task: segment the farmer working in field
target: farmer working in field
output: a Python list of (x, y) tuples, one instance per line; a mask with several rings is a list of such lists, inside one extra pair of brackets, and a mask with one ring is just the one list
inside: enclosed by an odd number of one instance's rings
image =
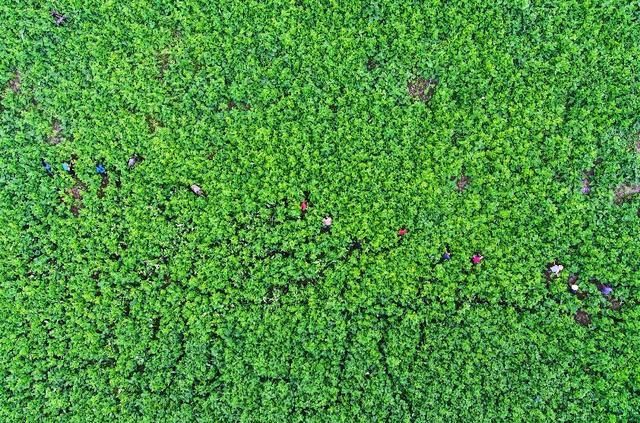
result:
[(321, 231), (324, 233), (326, 233), (330, 231), (332, 223), (332, 217), (328, 215), (324, 217), (322, 221), (322, 226)]

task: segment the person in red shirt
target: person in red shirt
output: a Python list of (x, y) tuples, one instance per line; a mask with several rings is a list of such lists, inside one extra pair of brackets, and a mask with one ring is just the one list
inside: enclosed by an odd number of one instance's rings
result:
[(300, 207), (301, 217), (305, 216), (310, 206), (310, 202), (309, 198), (310, 196), (310, 192), (308, 191), (304, 191), (304, 195), (303, 199), (300, 204)]

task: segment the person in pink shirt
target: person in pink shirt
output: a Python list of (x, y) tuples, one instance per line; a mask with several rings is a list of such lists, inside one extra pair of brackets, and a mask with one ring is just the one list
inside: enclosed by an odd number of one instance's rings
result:
[(477, 253), (475, 253), (471, 258), (471, 260), (472, 264), (477, 265), (481, 263), (484, 258), (481, 254)]
[(330, 215), (326, 215), (323, 219), (322, 222), (322, 226), (321, 230), (323, 233), (327, 233), (331, 230), (332, 222), (333, 224), (332, 218)]

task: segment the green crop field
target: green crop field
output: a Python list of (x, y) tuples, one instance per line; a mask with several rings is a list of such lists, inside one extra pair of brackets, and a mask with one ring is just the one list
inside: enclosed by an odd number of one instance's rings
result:
[(0, 2), (0, 422), (15, 422), (640, 422), (640, 3), (636, 1), (328, 0), (5, 0)]

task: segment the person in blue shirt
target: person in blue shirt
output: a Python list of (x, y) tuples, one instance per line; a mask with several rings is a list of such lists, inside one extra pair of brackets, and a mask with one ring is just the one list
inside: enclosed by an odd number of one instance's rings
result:
[(51, 165), (43, 159), (41, 159), (41, 163), (45, 171), (49, 176), (53, 176)]
[(609, 296), (613, 293), (613, 289), (611, 286), (603, 284), (598, 284), (598, 289), (601, 293), (601, 294), (605, 296)]
[(76, 178), (76, 174), (74, 169), (76, 162), (78, 158), (75, 154), (72, 154), (69, 160), (62, 163), (62, 169), (69, 174), (74, 178)]
[(445, 246), (445, 250), (443, 254), (442, 255), (441, 260), (443, 261), (447, 261), (451, 259), (451, 254), (449, 250), (449, 245)]

